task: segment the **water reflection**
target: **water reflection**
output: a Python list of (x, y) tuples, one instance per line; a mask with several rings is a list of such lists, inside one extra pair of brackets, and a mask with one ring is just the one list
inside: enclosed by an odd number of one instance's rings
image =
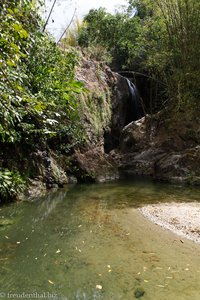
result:
[(115, 299), (135, 299), (135, 291), (139, 288), (144, 289), (143, 299), (152, 300), (189, 299), (199, 300), (200, 284), (199, 246), (189, 242), (181, 244), (179, 238), (164, 231), (144, 219), (138, 212), (136, 208), (148, 203), (168, 202), (199, 201), (199, 190), (165, 185), (144, 181), (131, 180), (97, 185), (79, 185), (69, 189), (58, 191), (36, 201), (14, 204), (1, 208), (0, 216), (14, 220), (13, 225), (4, 227), (0, 232), (0, 283), (1, 291), (18, 293), (27, 292), (43, 292), (54, 293), (54, 299)]

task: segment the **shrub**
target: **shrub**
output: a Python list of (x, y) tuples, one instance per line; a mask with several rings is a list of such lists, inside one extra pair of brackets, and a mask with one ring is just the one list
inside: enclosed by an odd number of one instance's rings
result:
[(17, 199), (20, 193), (24, 191), (25, 187), (25, 182), (22, 178), (20, 174), (17, 172), (11, 171), (7, 169), (1, 169), (0, 172), (0, 202), (3, 201), (9, 201), (15, 199)]

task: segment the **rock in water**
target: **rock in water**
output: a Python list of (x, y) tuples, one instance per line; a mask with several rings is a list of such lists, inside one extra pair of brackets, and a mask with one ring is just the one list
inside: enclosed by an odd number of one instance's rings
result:
[(136, 288), (135, 293), (134, 291), (135, 298), (140, 298), (144, 296), (145, 292), (143, 288)]

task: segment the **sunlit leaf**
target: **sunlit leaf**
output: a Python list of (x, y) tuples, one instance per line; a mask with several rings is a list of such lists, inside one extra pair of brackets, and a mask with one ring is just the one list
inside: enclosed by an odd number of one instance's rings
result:
[(100, 285), (96, 285), (96, 289), (101, 290), (102, 290), (102, 286)]
[(16, 63), (15, 62), (11, 60), (7, 60), (7, 62), (6, 62), (8, 66), (12, 66), (10, 67), (16, 66)]

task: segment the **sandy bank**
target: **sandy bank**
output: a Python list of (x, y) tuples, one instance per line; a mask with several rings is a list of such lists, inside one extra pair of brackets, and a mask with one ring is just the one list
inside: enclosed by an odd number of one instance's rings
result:
[(166, 229), (170, 230), (176, 234), (183, 237), (191, 240), (197, 243), (200, 243), (200, 203), (195, 202), (193, 203), (168, 203), (152, 205), (148, 205), (139, 209), (139, 210), (143, 215), (156, 224), (157, 224)]

